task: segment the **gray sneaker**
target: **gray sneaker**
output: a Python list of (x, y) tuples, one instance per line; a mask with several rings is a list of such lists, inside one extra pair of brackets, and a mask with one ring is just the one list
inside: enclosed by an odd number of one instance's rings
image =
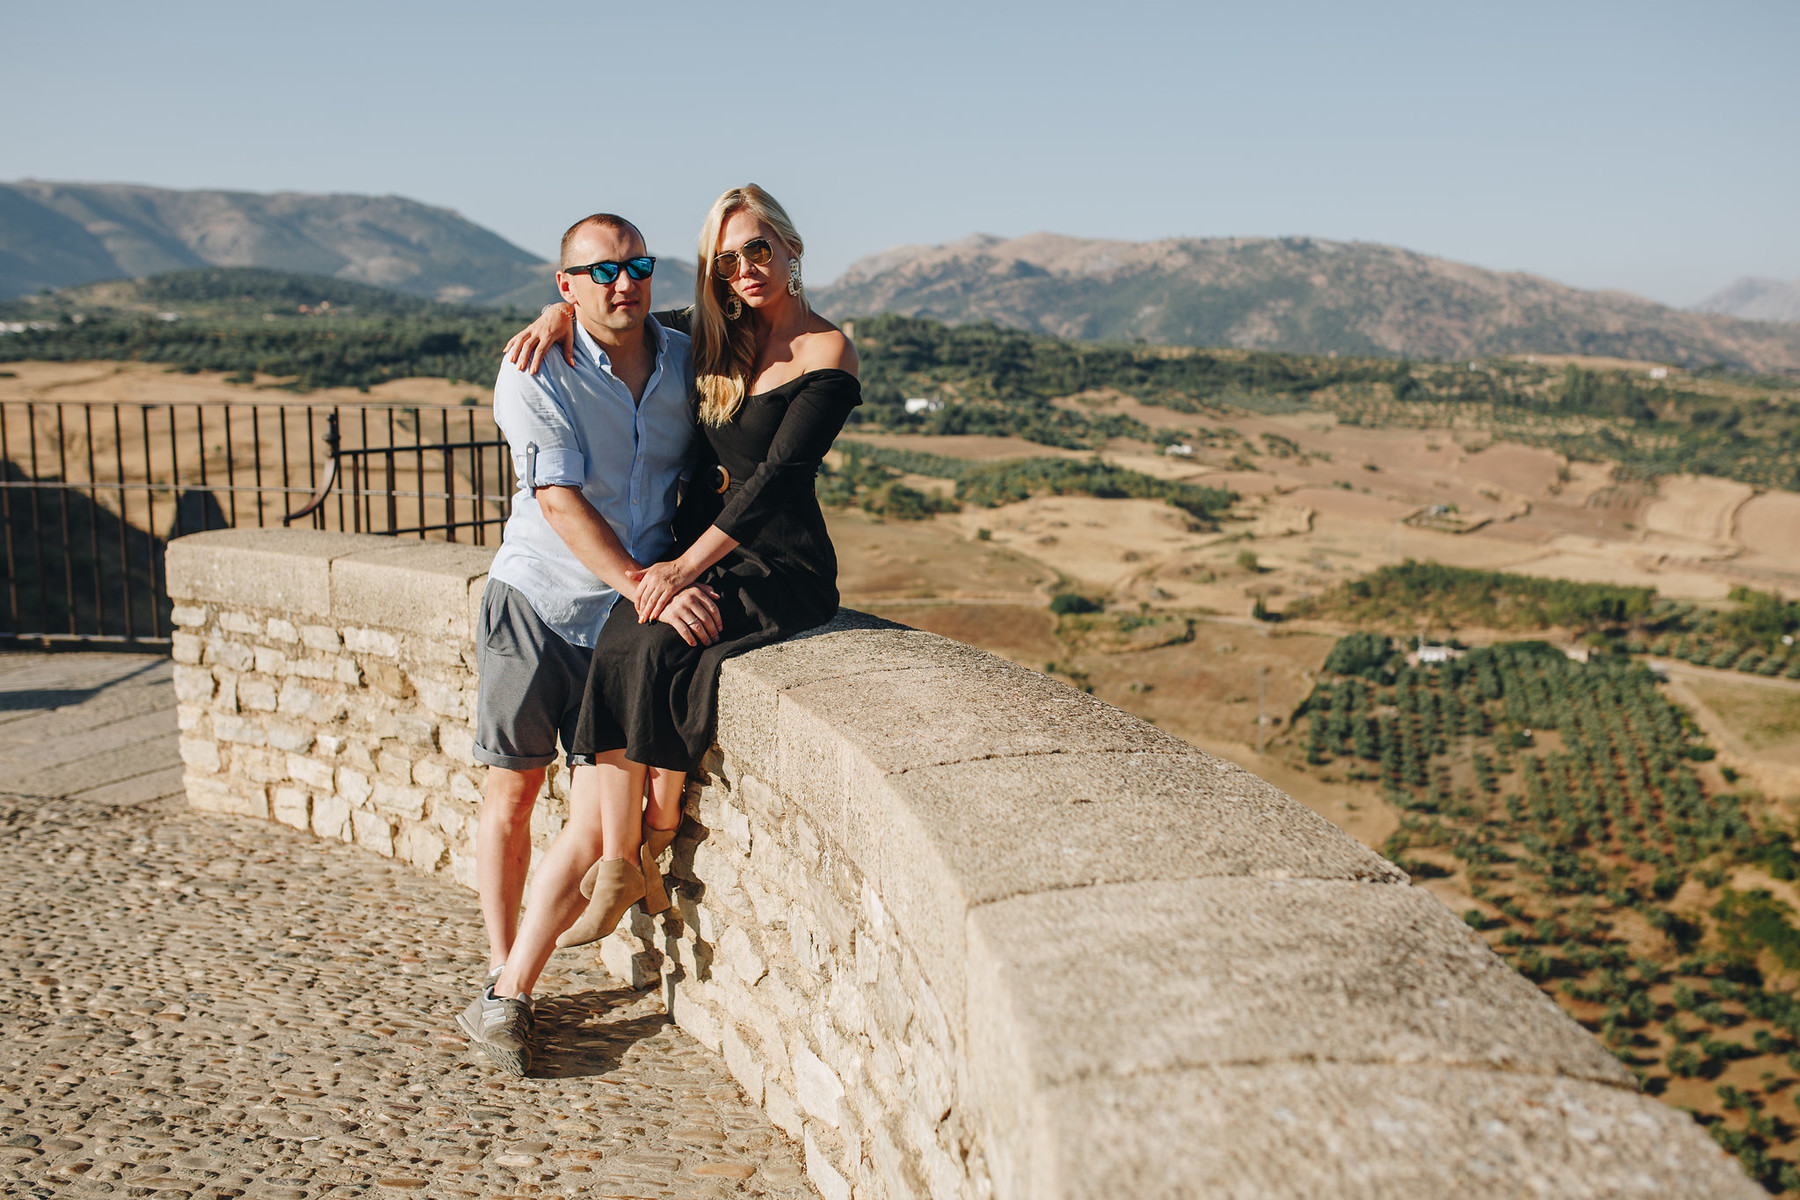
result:
[(490, 985), (457, 1017), (458, 1025), (496, 1065), (516, 1076), (524, 1076), (530, 1071), (532, 1053), (531, 1042), (533, 1015), (530, 997), (500, 998), (494, 996)]

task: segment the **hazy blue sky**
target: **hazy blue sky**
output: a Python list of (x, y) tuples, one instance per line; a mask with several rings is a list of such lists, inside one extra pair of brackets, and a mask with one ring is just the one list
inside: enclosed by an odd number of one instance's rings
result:
[(704, 207), (722, 188), (755, 179), (786, 202), (809, 241), (809, 277), (831, 279), (856, 257), (897, 244), (1045, 230), (1112, 238), (1301, 234), (1392, 243), (1460, 260), (1689, 304), (1742, 274), (1800, 277), (1800, 2), (1793, 0), (1534, 4), (1140, 3), (997, 5), (910, 0), (876, 5), (544, 4), (535, 28), (527, 4), (324, 2), (290, 5), (99, 2), (0, 5), (0, 178), (141, 182), (177, 187), (396, 193), (452, 208), (546, 257), (569, 220), (602, 206), (637, 218), (659, 253), (689, 256)]

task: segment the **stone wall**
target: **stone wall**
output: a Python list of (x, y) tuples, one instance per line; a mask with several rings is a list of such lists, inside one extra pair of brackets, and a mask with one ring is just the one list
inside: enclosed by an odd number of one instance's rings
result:
[[(1273, 787), (1085, 694), (964, 645), (847, 612), (818, 632), (728, 662), (721, 683), (718, 745), (692, 783), (670, 873), (677, 906), (654, 921), (637, 914), (599, 949), (607, 967), (637, 986), (659, 982), (672, 1018), (722, 1057), (750, 1097), (803, 1148), (809, 1176), (826, 1200), (1160, 1196), (1751, 1196), (1761, 1194), (1686, 1115), (1640, 1095), (1613, 1056), (1394, 867)], [(302, 531), (220, 531), (177, 540), (167, 553), (189, 798), (197, 808), (277, 820), (470, 882), (482, 769), (470, 758), (475, 619), (489, 551)], [(557, 776), (536, 820), (540, 848), (561, 826), (563, 787)]]

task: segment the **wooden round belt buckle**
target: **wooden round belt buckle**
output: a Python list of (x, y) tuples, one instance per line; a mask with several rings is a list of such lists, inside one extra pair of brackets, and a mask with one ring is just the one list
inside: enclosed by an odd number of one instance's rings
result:
[(717, 466), (719, 478), (715, 491), (720, 494), (725, 493), (729, 487), (731, 480), (729, 470), (721, 464)]

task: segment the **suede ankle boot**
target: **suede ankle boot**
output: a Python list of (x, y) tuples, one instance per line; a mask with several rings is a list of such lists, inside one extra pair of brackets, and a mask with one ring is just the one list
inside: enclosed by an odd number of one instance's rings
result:
[(630, 906), (644, 896), (645, 882), (641, 867), (637, 861), (619, 859), (598, 861), (582, 881), (581, 891), (589, 897), (588, 905), (573, 925), (556, 940), (559, 947), (578, 946), (599, 940), (612, 932)]
[(664, 911), (671, 906), (658, 863), (659, 856), (675, 841), (678, 829), (661, 830), (646, 826), (644, 830), (644, 839), (640, 855), (640, 863), (645, 885), (643, 908), (647, 915), (654, 915)]

